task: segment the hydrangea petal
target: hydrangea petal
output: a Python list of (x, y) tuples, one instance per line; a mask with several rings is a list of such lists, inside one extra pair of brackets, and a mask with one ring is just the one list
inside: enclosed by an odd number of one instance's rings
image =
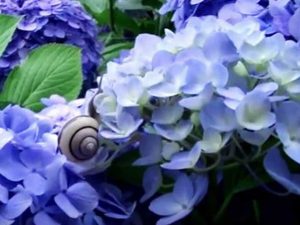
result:
[(37, 224), (52, 225), (59, 225), (59, 223), (54, 220), (46, 213), (42, 211), (42, 212), (37, 213), (34, 217), (34, 223)]
[(236, 117), (238, 122), (241, 126), (250, 130), (259, 130), (267, 128), (275, 124), (276, 120), (275, 114), (271, 112), (271, 104), (269, 100), (268, 99), (266, 94), (258, 91), (252, 93), (247, 95), (239, 105), (236, 110)]
[(166, 125), (175, 123), (182, 117), (184, 109), (178, 105), (172, 105), (168, 106), (162, 106), (154, 110), (152, 114), (151, 122), (158, 124), (164, 124)]
[(184, 174), (181, 174), (177, 179), (174, 186), (173, 192), (173, 196), (175, 200), (184, 206), (190, 205), (189, 204), (193, 197), (194, 193), (194, 188), (192, 183), (188, 176)]
[(84, 182), (79, 182), (69, 187), (66, 194), (68, 197), (70, 201), (80, 212), (85, 213), (91, 211), (97, 207), (98, 203), (98, 197), (99, 199), (97, 192), (88, 183)]
[(300, 9), (297, 9), (294, 14), (289, 21), (288, 26), (290, 34), (296, 39), (299, 40), (300, 38), (300, 32), (298, 27), (297, 24), (299, 24), (300, 20)]
[(9, 180), (14, 181), (21, 181), (29, 172), (29, 171), (19, 160), (13, 150), (13, 149), (8, 148), (6, 149), (2, 149), (0, 152), (0, 174)]
[(65, 212), (69, 217), (73, 218), (77, 218), (83, 214), (74, 206), (66, 195), (62, 193), (60, 193), (54, 197), (54, 200), (58, 207), (62, 209), (61, 210)]
[(32, 203), (32, 197), (28, 194), (24, 192), (20, 192), (20, 193), (15, 194), (8, 202), (0, 211), (0, 214), (7, 219), (14, 219), (21, 215), (25, 210), (29, 208)]
[(300, 180), (298, 179), (294, 180), (295, 177), (289, 172), (287, 165), (282, 158), (279, 153), (278, 149), (274, 149), (270, 151), (269, 151), (264, 160), (264, 166), (269, 175), (278, 182), (286, 188), (293, 193), (300, 195)]
[(178, 213), (174, 215), (166, 217), (164, 217), (158, 220), (156, 224), (157, 225), (166, 225), (173, 224), (175, 222), (180, 220), (181, 219), (182, 219), (188, 215), (192, 212), (192, 209), (184, 209), (182, 210)]
[(201, 142), (197, 142), (190, 151), (179, 152), (174, 154), (172, 157), (170, 162), (169, 162), (164, 163), (160, 166), (166, 169), (175, 170), (185, 169), (189, 169), (194, 167), (198, 161), (200, 157), (202, 149), (201, 146)]
[(177, 141), (185, 139), (192, 130), (193, 126), (194, 125), (190, 122), (192, 121), (184, 120), (180, 120), (179, 122), (173, 125), (162, 125), (154, 124), (154, 127), (157, 133), (162, 136), (170, 140)]
[(143, 179), (143, 187), (145, 192), (141, 199), (140, 198), (140, 202), (144, 202), (146, 201), (154, 195), (159, 189), (162, 183), (162, 175), (159, 166), (152, 166), (154, 167), (150, 167), (145, 171)]
[(200, 111), (204, 105), (208, 103), (212, 98), (213, 94), (213, 88), (211, 85), (207, 85), (202, 92), (201, 91), (198, 95), (191, 97), (186, 97), (182, 99), (179, 101), (179, 105), (186, 108), (190, 110), (196, 111)]
[(212, 101), (205, 106), (203, 108), (201, 112), (200, 113), (200, 118), (201, 124), (205, 129), (210, 128), (212, 128), (218, 131), (223, 132), (229, 132), (236, 128), (237, 126), (237, 122), (234, 113), (234, 111), (226, 106), (221, 100), (215, 100), (217, 101)]
[(42, 176), (37, 173), (30, 173), (23, 181), (24, 187), (28, 192), (33, 194), (37, 196), (44, 194), (46, 190), (46, 180)]
[(150, 203), (149, 209), (153, 212), (157, 214), (157, 215), (166, 216), (172, 215), (178, 213), (182, 210), (183, 210), (183, 206), (179, 203), (173, 198), (173, 194), (169, 193), (167, 193), (157, 198)]
[(0, 129), (0, 134), (1, 138), (0, 145), (0, 149), (1, 149), (13, 139), (13, 134), (9, 132), (8, 133), (5, 129), (1, 128)]

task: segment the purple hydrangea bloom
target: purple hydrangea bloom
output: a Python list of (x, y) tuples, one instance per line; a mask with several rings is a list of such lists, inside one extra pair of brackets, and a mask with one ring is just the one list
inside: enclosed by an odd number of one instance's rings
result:
[(91, 87), (97, 74), (97, 70), (100, 60), (100, 55), (101, 45), (97, 40), (97, 36), (99, 31), (94, 21), (84, 10), (78, 1), (68, 0), (1, 0), (0, 5), (0, 13), (5, 14), (23, 16), (21, 21), (17, 28), (12, 40), (0, 60), (0, 83), (3, 83), (9, 72), (25, 58), (29, 51), (43, 44), (56, 42), (74, 45), (82, 49), (82, 57), (83, 71), (86, 88)]
[(18, 106), (7, 106), (4, 110), (0, 111), (0, 128), (1, 138), (0, 147), (5, 147), (6, 144), (11, 144), (20, 148), (42, 149), (51, 151), (55, 151), (57, 147), (57, 136), (51, 133), (53, 128), (52, 122), (50, 120), (40, 119), (31, 111), (27, 109), (22, 108)]
[(67, 161), (66, 157), (61, 154), (57, 147), (57, 119), (50, 116), (61, 107), (65, 110), (68, 105), (70, 112), (78, 110), (72, 103), (67, 104), (64, 99), (58, 96), (53, 96), (48, 99), (43, 99), (43, 101), (48, 107), (44, 114), (36, 114), (29, 110), (16, 106), (9, 106), (0, 112), (0, 224), (22, 223), (27, 224), (81, 224), (85, 225), (98, 224), (105, 224), (101, 217), (124, 219), (129, 218), (135, 209), (135, 205), (123, 200), (123, 196), (120, 190), (113, 186), (108, 184), (102, 185), (103, 180), (100, 175), (95, 179), (88, 179), (82, 175), (87, 170), (91, 170), (96, 169), (99, 173), (105, 170), (97, 168), (107, 159), (107, 152), (103, 150), (103, 154), (98, 155), (90, 161), (76, 164)]

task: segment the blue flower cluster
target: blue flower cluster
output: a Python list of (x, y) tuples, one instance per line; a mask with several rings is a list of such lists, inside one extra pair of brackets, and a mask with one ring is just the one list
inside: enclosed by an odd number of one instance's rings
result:
[(5, 78), (12, 69), (19, 64), (21, 60), (25, 58), (29, 51), (42, 45), (48, 43), (64, 43), (77, 46), (82, 49), (82, 60), (84, 77), (86, 88), (90, 88), (97, 75), (97, 69), (100, 62), (100, 57), (101, 45), (97, 38), (99, 30), (95, 22), (84, 10), (78, 1), (70, 0), (0, 0), (0, 13), (5, 14), (22, 16), (22, 20), (18, 26), (12, 40), (0, 60), (0, 84), (4, 82)]
[(299, 40), (300, 36), (298, 26), (300, 19), (300, 8), (299, 10), (300, 2), (297, 0), (241, 0), (216, 0), (212, 1), (208, 0), (167, 0), (160, 10), (160, 14), (165, 14), (168, 12), (174, 11), (172, 19), (177, 29), (183, 28), (190, 17), (194, 16), (199, 17), (209, 15), (214, 15), (233, 24), (247, 17), (255, 18), (260, 24), (262, 29), (266, 30), (266, 34), (272, 34), (279, 31), (287, 37), (291, 37)]
[[(265, 162), (266, 171), (275, 179), (294, 193), (300, 193), (299, 179), (288, 171), (288, 168), (274, 149), (281, 144), (283, 150), (293, 161), (300, 163), (300, 89), (299, 60), (300, 45), (292, 40), (286, 40), (283, 34), (277, 33), (271, 35), (265, 30), (261, 30), (261, 24), (254, 18), (245, 18), (233, 24), (212, 15), (200, 18), (192, 17), (185, 27), (175, 33), (167, 29), (164, 38), (148, 34), (140, 34), (137, 38), (133, 49), (119, 60), (107, 63), (107, 72), (101, 79), (101, 92), (94, 97), (93, 104), (101, 119), (100, 134), (102, 138), (119, 142), (128, 142), (139, 135), (139, 157), (132, 165), (146, 167), (143, 180), (144, 194), (141, 198), (141, 203), (151, 199), (149, 210), (162, 217), (156, 225), (167, 225), (187, 216), (206, 194), (208, 186), (207, 170), (221, 168), (237, 153), (255, 157), (268, 153)], [(172, 192), (158, 196), (171, 178), (174, 182)], [(265, 150), (262, 146), (269, 140), (275, 140), (276, 144)], [(245, 152), (243, 146), (247, 145), (250, 152)]]
[[(43, 100), (51, 105), (39, 114), (36, 114), (29, 110), (16, 106), (9, 106), (0, 112), (0, 199), (1, 203), (0, 216), (0, 224), (7, 225), (15, 223), (20, 224), (51, 224), (55, 225), (62, 224), (76, 224), (80, 225), (105, 224), (111, 224), (110, 219), (127, 219), (131, 214), (136, 204), (124, 200), (119, 189), (105, 182), (104, 178), (98, 177), (95, 180), (90, 177), (82, 177), (82, 165), (69, 163), (64, 156), (58, 150), (56, 133), (59, 129), (60, 123), (68, 120), (67, 113), (60, 118), (59, 123), (52, 117), (55, 106), (61, 108), (63, 104), (63, 99), (56, 96)], [(74, 113), (77, 108), (71, 103), (64, 105), (64, 112)]]

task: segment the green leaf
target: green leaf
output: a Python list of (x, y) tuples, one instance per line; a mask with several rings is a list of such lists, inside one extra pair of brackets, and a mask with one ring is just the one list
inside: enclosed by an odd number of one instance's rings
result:
[(23, 64), (12, 71), (5, 83), (3, 91), (0, 95), (1, 102), (9, 102), (21, 105), (36, 111), (40, 110), (42, 106), (40, 99), (44, 97), (48, 97), (53, 94), (57, 94), (62, 96), (69, 100), (75, 99), (78, 95), (80, 91), (82, 82), (81, 57), (80, 50), (81, 49), (71, 46), (59, 44), (48, 44), (36, 49), (30, 53), (26, 60)]
[(103, 12), (104, 10), (108, 9), (109, 5), (109, 0), (80, 0), (81, 3), (87, 8), (94, 13), (98, 14)]
[(133, 46), (134, 45), (130, 42), (124, 42), (122, 43), (118, 43), (111, 45), (104, 49), (103, 56), (106, 59), (104, 60), (110, 61), (110, 60), (119, 56), (120, 51), (132, 48)]
[(15, 17), (7, 15), (1, 14), (0, 15), (0, 56), (2, 55), (6, 48), (9, 42), (10, 42), (15, 31), (19, 22), (20, 22), (20, 18)]
[(142, 0), (117, 0), (115, 4), (116, 8), (117, 7), (121, 10), (151, 10), (151, 7), (143, 5), (142, 2)]
[(163, 0), (142, 0), (142, 4), (145, 5), (150, 6), (154, 9), (159, 9), (165, 1)]
[[(125, 29), (133, 32), (136, 34), (138, 34), (140, 32), (139, 27), (137, 23), (133, 17), (120, 10), (115, 8), (113, 11), (114, 26), (119, 29)], [(96, 19), (99, 25), (106, 25), (111, 22), (111, 12), (108, 10), (104, 10), (103, 13), (95, 15), (95, 19)]]
[(100, 68), (100, 71), (105, 72), (106, 68), (106, 63), (116, 58), (120, 55), (120, 51), (132, 48), (133, 47), (133, 43), (129, 42), (125, 42), (121, 43), (117, 43), (110, 45), (107, 46), (104, 50), (102, 54), (104, 61), (104, 62)]

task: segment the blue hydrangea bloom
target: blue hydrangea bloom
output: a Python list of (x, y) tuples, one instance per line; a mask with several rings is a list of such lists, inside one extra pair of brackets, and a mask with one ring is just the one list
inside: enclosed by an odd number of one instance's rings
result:
[[(150, 34), (140, 34), (135, 41), (134, 47), (119, 59), (108, 63), (106, 72), (103, 76), (100, 88), (93, 101), (94, 106), (101, 120), (99, 132), (102, 138), (118, 143), (130, 143), (131, 151), (139, 151), (139, 156), (133, 161), (133, 166), (142, 166), (145, 170), (142, 181), (143, 195), (139, 198), (141, 202), (151, 201), (149, 210), (162, 217), (156, 224), (171, 224), (187, 216), (199, 202), (192, 197), (202, 199), (206, 192), (206, 188), (201, 191), (200, 187), (207, 187), (205, 176), (189, 175), (196, 171), (200, 172), (213, 169), (217, 166), (225, 164), (236, 150), (250, 145), (251, 155), (255, 157), (268, 141), (275, 139), (282, 144), (284, 152), (295, 161), (299, 163), (299, 146), (298, 117), (291, 113), (299, 111), (300, 90), (299, 85), (299, 44), (280, 33), (271, 33), (261, 29), (262, 25), (256, 16), (244, 16), (235, 22), (223, 20), (215, 16), (205, 16), (200, 18), (194, 17), (190, 18), (184, 27), (174, 32), (167, 29), (163, 38)], [(283, 167), (276, 169), (268, 164), (268, 171), (275, 180), (283, 180), (290, 185), (298, 182)], [(256, 14), (265, 9), (261, 2), (241, 0), (231, 4), (236, 4), (247, 14)], [(170, 185), (163, 183), (170, 177), (175, 179), (172, 193), (161, 194), (160, 190)], [(214, 158), (216, 164), (208, 164), (210, 157)], [(192, 1), (201, 4), (207, 1)], [(194, 182), (199, 182), (199, 186), (194, 186)], [(278, 1), (279, 5), (284, 1)]]
[(77, 46), (82, 49), (82, 57), (83, 71), (86, 88), (89, 88), (94, 81), (97, 74), (97, 69), (100, 62), (100, 56), (101, 44), (98, 42), (97, 37), (99, 31), (94, 21), (84, 10), (78, 1), (60, 0), (4, 0), (0, 2), (0, 13), (5, 14), (23, 16), (21, 21), (17, 28), (12, 40), (8, 46), (0, 60), (0, 83), (3, 83), (9, 72), (25, 58), (29, 51), (43, 44), (56, 42), (69, 44)]
[(172, 20), (175, 24), (176, 28), (180, 28), (184, 26), (186, 22), (187, 19), (192, 16), (200, 16), (213, 15), (217, 15), (218, 12), (222, 7), (223, 6), (228, 3), (234, 2), (234, 0), (217, 0), (213, 1), (205, 0), (167, 0), (165, 4), (161, 7), (160, 12), (162, 14), (164, 14), (168, 12), (175, 11)]
[(300, 36), (297, 27), (300, 18), (299, 1), (283, 0), (278, 1), (272, 0), (214, 0), (216, 1), (204, 0), (197, 1), (189, 0), (168, 0), (160, 9), (160, 14), (165, 14), (168, 12), (174, 12), (172, 19), (177, 29), (180, 29), (186, 25), (190, 17), (201, 17), (209, 15), (214, 15), (231, 23), (236, 23), (246, 18), (252, 17), (259, 21), (261, 28), (267, 32), (265, 33), (272, 34), (278, 31), (287, 37), (292, 37), (299, 40)]
[(162, 216), (164, 217), (158, 220), (157, 225), (166, 225), (171, 224), (183, 218), (189, 214), (193, 209), (194, 205), (200, 202), (205, 195), (207, 191), (208, 185), (208, 180), (206, 176), (200, 175), (192, 175), (189, 177), (184, 174), (180, 174), (176, 180), (173, 191), (174, 192), (165, 194), (157, 198), (152, 201), (149, 207), (150, 210), (158, 215)]

